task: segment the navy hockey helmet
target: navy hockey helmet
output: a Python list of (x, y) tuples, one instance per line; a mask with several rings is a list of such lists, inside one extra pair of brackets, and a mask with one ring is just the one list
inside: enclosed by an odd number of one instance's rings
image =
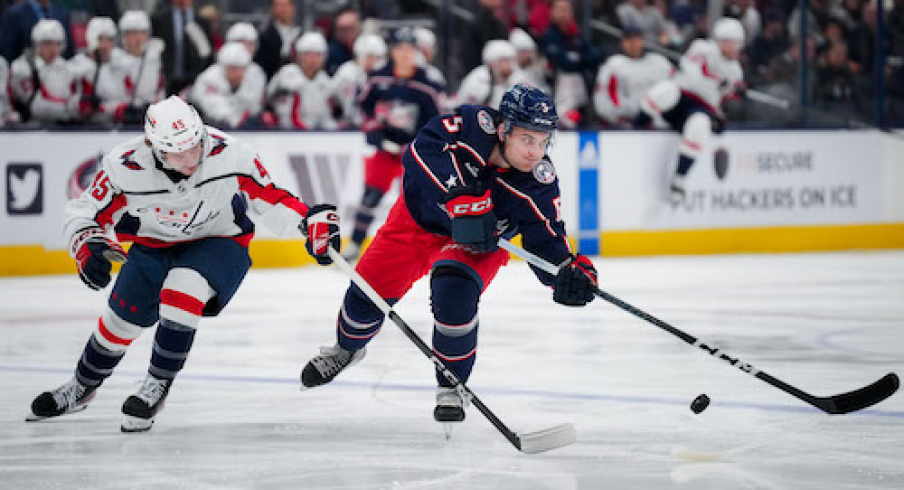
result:
[(506, 133), (510, 132), (513, 126), (519, 126), (533, 131), (550, 132), (555, 130), (558, 121), (558, 117), (553, 99), (550, 95), (535, 87), (524, 84), (516, 84), (503, 95), (500, 105), (499, 110), (504, 120), (504, 129)]

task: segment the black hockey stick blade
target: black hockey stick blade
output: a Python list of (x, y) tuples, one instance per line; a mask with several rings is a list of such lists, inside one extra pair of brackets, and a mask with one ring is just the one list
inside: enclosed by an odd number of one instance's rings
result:
[(898, 390), (900, 383), (898, 376), (894, 373), (890, 373), (875, 382), (867, 386), (845, 393), (828, 397), (816, 397), (813, 404), (827, 413), (835, 415), (851, 413), (874, 405), (888, 398)]
[(576, 441), (577, 435), (575, 427), (570, 423), (566, 423), (530, 433), (516, 434), (519, 442), (518, 448), (521, 452), (533, 454), (547, 451), (568, 445)]

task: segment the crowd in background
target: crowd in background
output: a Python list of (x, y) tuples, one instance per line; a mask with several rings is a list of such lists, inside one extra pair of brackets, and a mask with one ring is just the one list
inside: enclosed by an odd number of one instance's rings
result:
[[(231, 129), (355, 129), (363, 122), (354, 104), (368, 73), (392, 55), (385, 42), (392, 30), (405, 25), (414, 27), (419, 63), (445, 90), (439, 104), (447, 111), (462, 103), (496, 104), (506, 88), (521, 81), (533, 84), (553, 92), (565, 128), (622, 127), (606, 99), (607, 91), (615, 92), (605, 77), (617, 59), (643, 57), (643, 40), (648, 49), (665, 53), (673, 62), (694, 39), (707, 36), (711, 13), (707, 0), (469, 0), (453, 2), (422, 0), (301, 1), (273, 0), (268, 4), (243, 1), (144, 0), (76, 1), (20, 0), (0, 2), (0, 127), (98, 126), (117, 127), (141, 124), (144, 107), (171, 94), (179, 94), (194, 104), (212, 124)], [(816, 119), (831, 123), (845, 118), (875, 121), (878, 96), (883, 97), (884, 123), (904, 125), (904, 0), (886, 0), (882, 30), (876, 28), (877, 0), (808, 0), (806, 50), (800, 50), (800, 14), (797, 0), (724, 0), (720, 15), (739, 19), (746, 33), (741, 61), (748, 87), (794, 102), (806, 94)], [(797, 116), (748, 102), (727, 107), (733, 121), (787, 122)], [(877, 74), (877, 32), (881, 32), (882, 72)], [(806, 51), (806, 86), (801, 90), (801, 52)]]

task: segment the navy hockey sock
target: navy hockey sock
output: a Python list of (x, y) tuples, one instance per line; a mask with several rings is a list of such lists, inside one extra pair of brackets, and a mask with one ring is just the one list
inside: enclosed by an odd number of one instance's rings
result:
[(81, 384), (88, 386), (98, 386), (111, 374), (124, 355), (126, 351), (116, 352), (112, 351), (104, 347), (96, 340), (95, 335), (92, 335), (87, 344), (77, 365), (76, 372), (76, 377)]
[[(431, 281), (431, 296), (432, 308), (435, 321), (433, 336), (434, 351), (452, 372), (463, 382), (468, 379), (476, 359), (477, 334), (478, 328), (477, 309), (481, 288), (475, 279), (462, 269), (451, 266), (440, 266), (435, 269)], [(436, 377), (440, 386), (451, 387), (451, 383), (437, 370)]]
[[(383, 314), (365, 295), (356, 285), (352, 284), (347, 291), (340, 311), (337, 324), (337, 336), (339, 346), (346, 350), (352, 351), (361, 349), (377, 334), (384, 320)], [(391, 306), (398, 300), (386, 299)]]
[(185, 363), (192, 345), (196, 331), (196, 329), (167, 319), (161, 319), (156, 332), (154, 346), (148, 373), (159, 379), (174, 379)]
[(684, 154), (679, 154), (679, 158), (678, 165), (676, 170), (676, 174), (682, 176), (686, 176), (693, 165), (695, 161), (695, 158), (688, 156)]

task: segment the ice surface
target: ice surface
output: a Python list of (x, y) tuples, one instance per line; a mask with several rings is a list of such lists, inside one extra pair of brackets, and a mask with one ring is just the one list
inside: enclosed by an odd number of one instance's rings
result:
[[(153, 334), (140, 338), (85, 412), (35, 423), (23, 422), (32, 398), (67, 381), (105, 303), (105, 294), (88, 291), (75, 276), (0, 279), (0, 488), (371, 489), (796, 489), (904, 489), (904, 396), (900, 393), (871, 409), (845, 416), (827, 416), (782, 392), (696, 350), (663, 331), (598, 300), (585, 308), (558, 307), (522, 262), (514, 262), (502, 270), (482, 300), (479, 358), (469, 386), (514, 431), (533, 431), (564, 422), (576, 424), (578, 442), (540, 455), (519, 454), (474, 408), (449, 442), (432, 418), (434, 383), (432, 366), (392, 323), (387, 323), (362, 362), (325, 387), (299, 392), (298, 372), (320, 346), (334, 343), (334, 321), (348, 280), (335, 269), (252, 270), (235, 299), (220, 317), (202, 321), (193, 352), (153, 429), (144, 435), (119, 432), (120, 406), (146, 372)], [(816, 395), (837, 394), (867, 384), (892, 371), (904, 376), (904, 252), (597, 259), (604, 289), (691, 334), (709, 340), (776, 377)], [(429, 342), (431, 328), (427, 284), (421, 280), (398, 307), (399, 314)], [(712, 462), (685, 461), (672, 454), (682, 448), (720, 456)], [(697, 416), (688, 406), (702, 392), (712, 397), (712, 406)]]

